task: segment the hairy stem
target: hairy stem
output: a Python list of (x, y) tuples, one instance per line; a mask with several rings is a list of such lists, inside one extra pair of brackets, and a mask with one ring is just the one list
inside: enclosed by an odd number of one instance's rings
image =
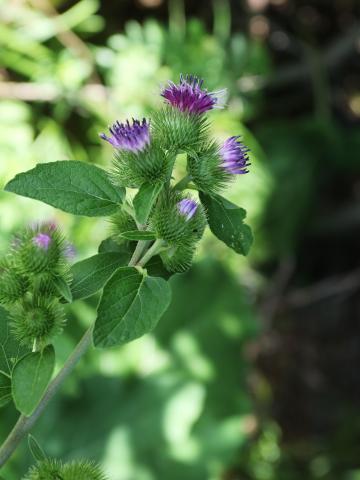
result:
[(138, 241), (137, 245), (130, 260), (129, 265), (130, 266), (135, 266), (138, 262), (147, 246), (149, 245), (150, 241), (146, 240), (142, 240)]
[(28, 417), (21, 415), (17, 422), (0, 449), (0, 467), (3, 466), (13, 453), (25, 435), (30, 430), (44, 410), (48, 403), (56, 393), (63, 382), (73, 370), (80, 359), (92, 344), (92, 332), (93, 326), (91, 326), (85, 333), (65, 363), (63, 367), (49, 385), (45, 393), (35, 411)]
[(154, 243), (144, 255), (141, 259), (137, 264), (139, 266), (144, 267), (147, 262), (154, 256), (162, 250), (164, 249), (165, 245), (165, 244), (164, 240), (159, 239), (154, 242)]

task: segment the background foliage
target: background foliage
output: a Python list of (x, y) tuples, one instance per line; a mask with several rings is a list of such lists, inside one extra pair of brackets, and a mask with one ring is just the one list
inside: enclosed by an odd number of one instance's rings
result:
[[(98, 133), (116, 118), (145, 115), (159, 103), (158, 92), (161, 83), (186, 71), (203, 76), (210, 89), (229, 88), (228, 109), (214, 113), (215, 134), (221, 138), (241, 132), (251, 149), (251, 172), (233, 185), (229, 198), (247, 209), (256, 240), (248, 259), (240, 258), (207, 235), (195, 267), (187, 274), (173, 277), (173, 304), (154, 333), (117, 350), (90, 352), (33, 431), (49, 454), (67, 460), (83, 456), (100, 462), (112, 480), (216, 479), (289, 480), (296, 479), (356, 480), (360, 478), (359, 447), (359, 303), (360, 279), (359, 268), (360, 139), (358, 126), (360, 113), (359, 70), (359, 4), (354, 0), (232, 0), (202, 1), (120, 0), (115, 2), (47, 0), (0, 0), (0, 177), (2, 185), (19, 172), (43, 162), (70, 158), (108, 166), (112, 150), (98, 140)], [(109, 225), (94, 219), (74, 218), (42, 204), (0, 192), (0, 250), (5, 251), (13, 231), (35, 220), (56, 218), (76, 246), (78, 260), (94, 254)], [(57, 356), (64, 360), (88, 323), (94, 318), (95, 297), (72, 305), (66, 332), (56, 343)], [(31, 459), (25, 443), (1, 474), (8, 480), (18, 479), (26, 470)], [(11, 406), (1, 410), (0, 437), (4, 439), (17, 415)]]

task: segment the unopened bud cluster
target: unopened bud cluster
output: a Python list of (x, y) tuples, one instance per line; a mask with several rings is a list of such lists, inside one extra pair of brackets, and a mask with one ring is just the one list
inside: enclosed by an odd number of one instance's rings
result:
[(51, 459), (45, 459), (45, 460), (38, 462), (37, 465), (33, 466), (23, 480), (106, 480), (106, 478), (99, 466), (91, 462), (81, 461), (76, 461), (68, 463), (63, 463), (59, 460)]
[(72, 254), (70, 245), (66, 243), (56, 226), (51, 223), (47, 223), (29, 228), (14, 239), (11, 251), (7, 257), (0, 261), (0, 302), (9, 311), (11, 319), (11, 330), (20, 343), (32, 347), (41, 348), (51, 341), (62, 329), (64, 322), (64, 312), (60, 300), (62, 296), (59, 290), (59, 285), (68, 285), (70, 281), (68, 257)]
[[(140, 227), (152, 231), (164, 242), (160, 252), (165, 267), (172, 272), (187, 270), (191, 265), (197, 242), (201, 239), (206, 225), (206, 213), (199, 202), (183, 192), (191, 182), (192, 189), (212, 195), (224, 189), (235, 176), (247, 173), (249, 163), (247, 147), (241, 142), (239, 137), (230, 137), (222, 144), (211, 138), (207, 111), (221, 107), (225, 91), (211, 92), (204, 88), (202, 80), (194, 76), (181, 76), (178, 84), (171, 82), (160, 92), (165, 102), (164, 107), (153, 114), (151, 121), (146, 119), (127, 121), (123, 123), (117, 122), (109, 128), (110, 136), (101, 133), (102, 138), (110, 143), (115, 149), (113, 175), (114, 183), (123, 187), (140, 188), (145, 184), (163, 184), (162, 190), (152, 208), (146, 223)], [(135, 216), (127, 208), (114, 215), (112, 219), (114, 240), (121, 241), (121, 232), (136, 229)], [(187, 153), (188, 182), (180, 188), (172, 185), (172, 173), (178, 153)]]

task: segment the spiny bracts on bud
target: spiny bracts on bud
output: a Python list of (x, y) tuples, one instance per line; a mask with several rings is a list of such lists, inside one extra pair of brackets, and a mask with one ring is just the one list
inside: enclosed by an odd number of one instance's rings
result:
[(232, 177), (222, 166), (223, 159), (220, 155), (220, 148), (214, 141), (208, 145), (204, 147), (196, 153), (188, 155), (187, 168), (191, 178), (197, 187), (202, 191), (210, 194), (219, 192), (221, 190), (228, 184)]
[(17, 237), (13, 249), (13, 257), (17, 267), (20, 271), (26, 274), (39, 274), (45, 272), (50, 272), (56, 275), (63, 274), (68, 268), (67, 256), (69, 248), (58, 228), (52, 223), (44, 223), (28, 229), (24, 233)]
[(37, 463), (36, 465), (32, 466), (27, 474), (22, 480), (107, 480), (106, 477), (99, 466), (94, 463), (85, 461), (76, 461), (63, 464), (61, 461), (53, 459), (47, 459)]
[(52, 339), (62, 332), (65, 321), (64, 312), (63, 308), (55, 298), (44, 298), (42, 297), (36, 298), (30, 294), (23, 302), (14, 305), (9, 312), (10, 314), (10, 322), (11, 332), (20, 344), (31, 347), (35, 340), (38, 348), (42, 348), (52, 341)]
[(179, 192), (172, 190), (166, 190), (160, 194), (159, 200), (150, 219), (150, 228), (156, 232), (158, 238), (162, 239), (172, 245), (177, 245), (186, 241), (195, 242), (199, 240), (203, 234), (206, 223), (206, 219), (202, 205), (187, 197), (183, 197)]
[(191, 267), (193, 259), (196, 249), (196, 243), (186, 241), (181, 244), (172, 246), (160, 253), (161, 258), (165, 267), (169, 272), (176, 273), (182, 273), (186, 271)]
[(17, 271), (16, 267), (11, 260), (11, 258), (6, 258), (0, 261), (0, 304), (12, 304), (20, 300), (25, 294), (29, 286), (29, 280), (26, 276), (22, 275)]
[(154, 113), (152, 123), (152, 131), (153, 135), (161, 144), (165, 149), (175, 153), (193, 151), (199, 148), (206, 139), (208, 133), (209, 125), (206, 117), (197, 115), (192, 115), (187, 112), (182, 112), (168, 107)]
[(111, 235), (114, 241), (121, 244), (126, 240), (120, 235), (123, 233), (128, 231), (132, 231), (137, 229), (136, 223), (129, 213), (120, 207), (119, 209), (115, 214), (110, 217), (111, 227)]
[(155, 183), (160, 181), (164, 181), (169, 174), (172, 166), (169, 156), (161, 147), (157, 141), (153, 140), (151, 145), (143, 150), (136, 152), (128, 150), (117, 150), (114, 156), (112, 177), (115, 184), (126, 187), (134, 188), (138, 188), (144, 183)]

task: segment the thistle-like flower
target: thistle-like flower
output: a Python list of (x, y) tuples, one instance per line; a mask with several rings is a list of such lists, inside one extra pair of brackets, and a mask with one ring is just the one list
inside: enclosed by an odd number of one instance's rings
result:
[(187, 198), (183, 198), (178, 204), (178, 208), (180, 213), (185, 217), (187, 221), (191, 219), (195, 214), (197, 210), (198, 206), (197, 202), (192, 199)]
[(222, 166), (228, 173), (233, 174), (246, 174), (249, 170), (246, 168), (250, 165), (248, 155), (249, 150), (243, 143), (239, 141), (240, 136), (234, 136), (227, 139), (222, 146), (220, 150), (220, 155), (222, 159)]
[(162, 90), (161, 95), (165, 99), (167, 103), (181, 111), (196, 115), (200, 115), (216, 107), (221, 107), (221, 100), (225, 95), (225, 90), (222, 90), (214, 92), (208, 92), (207, 89), (203, 88), (203, 80), (193, 75), (181, 75), (179, 84), (169, 82), (167, 87)]
[(150, 143), (150, 138), (149, 123), (144, 117), (141, 123), (139, 120), (132, 119), (132, 125), (127, 119), (126, 123), (121, 123), (118, 121), (112, 125), (109, 129), (111, 136), (109, 137), (103, 133), (99, 134), (101, 138), (107, 141), (117, 149), (125, 150), (136, 153), (144, 150)]

